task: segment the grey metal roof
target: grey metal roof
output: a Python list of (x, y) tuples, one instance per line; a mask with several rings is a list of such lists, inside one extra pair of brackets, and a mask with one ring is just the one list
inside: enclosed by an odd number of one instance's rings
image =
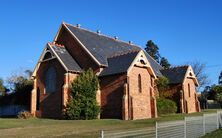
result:
[(104, 76), (118, 74), (122, 73), (126, 73), (128, 69), (136, 57), (139, 51), (134, 51), (136, 52), (133, 52), (117, 56), (109, 58), (108, 57), (108, 61), (109, 67), (105, 68), (100, 74), (99, 76)]
[(167, 69), (161, 70), (161, 72), (163, 75), (164, 76), (168, 78), (170, 82), (170, 84), (176, 84), (183, 83), (183, 81), (184, 79), (189, 66), (178, 66), (180, 67), (175, 67)]
[(53, 49), (61, 60), (62, 60), (63, 64), (66, 66), (69, 71), (79, 72), (83, 71), (82, 70), (78, 64), (72, 57), (69, 53), (65, 48), (65, 47), (54, 45), (49, 48), (53, 48)]
[(140, 49), (139, 47), (133, 46), (127, 43), (117, 40), (116, 40), (113, 38), (112, 38), (99, 34), (83, 29), (72, 26), (67, 24), (67, 26), (73, 33), (83, 44), (91, 53), (102, 65), (104, 65), (108, 66), (107, 57), (109, 57), (115, 54), (119, 54), (126, 53), (130, 51), (135, 51), (135, 50), (139, 51)]
[[(128, 53), (132, 51), (135, 51), (144, 50), (138, 46), (127, 43), (122, 41), (116, 40), (113, 38), (112, 38), (99, 34), (83, 29), (67, 24), (65, 24), (70, 30), (81, 42), (90, 52), (102, 65), (108, 66), (108, 68), (112, 68), (108, 60), (108, 57), (110, 57), (116, 54), (117, 55), (123, 54), (124, 53)], [(162, 76), (162, 75), (160, 71), (162, 69), (164, 69), (155, 61), (144, 51), (148, 60), (156, 75), (157, 76)]]

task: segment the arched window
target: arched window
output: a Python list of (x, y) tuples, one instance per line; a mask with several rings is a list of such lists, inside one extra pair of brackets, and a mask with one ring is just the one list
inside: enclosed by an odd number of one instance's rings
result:
[(142, 91), (142, 81), (140, 73), (138, 76), (138, 89), (141, 94)]
[(51, 93), (56, 91), (56, 69), (54, 67), (50, 67), (47, 71), (45, 77), (45, 83), (46, 93)]
[(47, 52), (44, 57), (43, 60), (46, 60), (52, 58), (52, 54), (49, 52)]
[(190, 84), (188, 84), (188, 91), (189, 97), (191, 97), (191, 93)]

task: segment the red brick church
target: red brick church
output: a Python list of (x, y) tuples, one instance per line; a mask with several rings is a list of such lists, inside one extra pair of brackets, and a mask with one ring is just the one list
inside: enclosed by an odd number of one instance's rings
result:
[[(117, 37), (113, 38), (103, 35), (99, 31), (93, 32), (82, 28), (78, 25), (74, 26), (63, 22), (53, 42), (47, 43), (39, 60), (36, 66), (32, 77), (34, 81), (34, 86), (31, 98), (31, 113), (37, 117), (54, 118), (62, 118), (62, 114), (66, 107), (70, 92), (69, 87), (71, 82), (83, 71), (87, 69), (92, 68), (96, 75), (98, 75), (100, 82), (100, 90), (97, 91), (97, 101), (101, 107), (101, 111), (100, 118), (114, 118), (126, 120), (144, 119), (157, 117), (155, 85), (155, 79), (164, 75), (168, 77), (161, 66), (156, 62), (141, 48), (129, 42), (120, 41)], [(192, 92), (192, 100), (187, 99), (186, 93), (179, 98), (184, 101), (179, 105), (182, 107), (181, 112), (194, 112), (199, 111), (198, 105), (194, 107), (189, 101), (194, 102), (198, 104), (197, 98), (193, 96), (197, 93), (195, 88), (198, 84), (194, 72), (189, 83)], [(184, 80), (191, 77), (184, 74)], [(178, 84), (184, 85), (185, 81)], [(185, 89), (185, 87), (181, 87), (181, 89)]]

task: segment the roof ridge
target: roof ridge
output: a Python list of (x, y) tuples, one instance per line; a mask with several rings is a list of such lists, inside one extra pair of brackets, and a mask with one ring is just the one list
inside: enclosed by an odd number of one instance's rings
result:
[(133, 51), (128, 51), (124, 53), (115, 54), (110, 56), (111, 57), (107, 57), (108, 59), (117, 57), (129, 54), (134, 53), (138, 52), (137, 53), (141, 50), (131, 50)]
[(130, 43), (123, 40), (117, 39), (116, 39), (113, 37), (103, 34), (100, 33), (99, 35), (98, 33), (91, 31), (93, 30), (91, 30), (84, 28), (77, 27), (71, 24), (63, 22), (64, 24), (69, 25), (75, 28), (90, 32), (91, 33), (93, 33), (99, 36), (102, 36), (107, 38), (112, 39), (115, 41), (119, 41), (119, 42), (127, 44), (138, 48), (142, 49), (141, 46), (134, 44), (133, 43), (129, 44)]
[[(183, 68), (187, 67), (187, 68), (191, 65), (177, 65), (179, 66), (175, 66), (168, 68), (170, 69)], [(163, 70), (167, 70), (169, 69), (165, 69)]]
[(65, 47), (64, 46), (63, 44), (59, 44), (54, 41), (55, 42), (49, 42), (47, 43), (53, 46)]

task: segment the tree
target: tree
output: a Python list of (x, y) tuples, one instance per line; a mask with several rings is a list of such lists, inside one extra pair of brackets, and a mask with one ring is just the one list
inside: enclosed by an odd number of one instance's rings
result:
[(222, 70), (219, 76), (219, 78), (218, 81), (219, 79), (218, 84), (221, 85), (222, 85)]
[(220, 102), (221, 107), (222, 105), (222, 86), (220, 85), (215, 85), (211, 88), (213, 93), (214, 93), (215, 99), (219, 104)]
[(32, 74), (32, 71), (30, 70), (21, 70), (23, 71), (18, 71), (18, 73), (16, 73), (12, 74), (8, 79), (7, 77), (7, 82), (9, 86), (11, 91), (14, 92), (16, 92), (16, 87), (19, 87), (15, 85), (19, 85), (23, 83), (26, 83), (26, 81), (31, 81), (30, 78)]
[(159, 97), (162, 98), (170, 98), (168, 99), (172, 98), (172, 93), (167, 92), (167, 91), (169, 87), (169, 79), (165, 77), (159, 77), (156, 81), (157, 88), (159, 93)]
[(158, 46), (151, 40), (149, 40), (146, 45), (145, 51), (155, 60), (159, 63), (160, 61), (160, 55)]
[(97, 91), (99, 88), (99, 82), (98, 78), (94, 73), (92, 69), (89, 69), (78, 76), (73, 82), (71, 86), (71, 99), (68, 104), (65, 114), (65, 115), (67, 119), (77, 120), (81, 119), (84, 120), (95, 119), (97, 118), (100, 111), (99, 112), (99, 107), (96, 100), (96, 95)]
[(10, 87), (10, 93), (9, 95), (4, 97), (2, 100), (3, 103), (0, 104), (10, 104), (23, 105), (27, 107), (28, 110), (30, 105), (30, 100), (31, 92), (33, 88), (33, 81), (31, 80), (30, 79), (28, 72), (24, 71), (24, 72), (18, 74), (14, 74), (10, 77), (7, 80), (8, 83)]
[(160, 64), (164, 69), (169, 69), (171, 65), (167, 59), (165, 57), (161, 57)]
[(199, 88), (203, 88), (207, 85), (208, 85), (210, 81), (209, 82), (209, 78), (208, 76), (205, 72), (206, 66), (206, 64), (196, 61), (194, 62), (187, 63), (191, 65), (193, 69), (199, 83)]
[(157, 101), (157, 105), (156, 103), (158, 113), (159, 115), (168, 114), (176, 113), (177, 111), (177, 107), (176, 103), (172, 100), (163, 98), (158, 98)]
[(2, 84), (4, 83), (2, 79), (0, 77), (0, 97), (1, 95), (4, 96), (5, 95), (6, 89), (4, 85)]

